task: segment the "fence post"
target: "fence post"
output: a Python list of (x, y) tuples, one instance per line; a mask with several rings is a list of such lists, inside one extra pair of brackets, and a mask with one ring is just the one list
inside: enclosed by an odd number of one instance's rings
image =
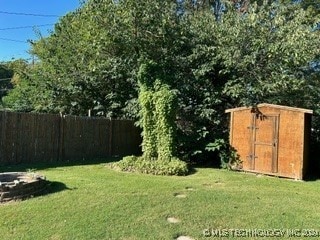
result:
[(6, 112), (1, 111), (1, 126), (0, 133), (1, 131), (0, 153), (0, 162), (3, 163), (6, 161), (5, 158), (5, 142), (6, 132), (5, 134), (6, 126), (6, 120), (7, 122), (6, 116)]
[(58, 160), (63, 161), (64, 159), (64, 148), (63, 150), (64, 146), (64, 116), (60, 111), (59, 126), (59, 133), (58, 146), (59, 150), (58, 155)]
[(112, 145), (113, 140), (112, 142), (113, 136), (113, 121), (111, 117), (110, 116), (110, 121), (109, 136), (109, 155), (111, 158), (112, 154), (112, 149), (113, 151), (112, 147), (113, 143)]

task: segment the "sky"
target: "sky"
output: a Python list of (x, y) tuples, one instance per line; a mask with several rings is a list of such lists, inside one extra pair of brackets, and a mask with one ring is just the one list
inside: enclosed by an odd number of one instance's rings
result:
[(34, 30), (34, 28), (40, 31), (42, 36), (48, 36), (53, 28), (54, 24), (58, 22), (60, 17), (65, 15), (69, 12), (76, 10), (81, 5), (79, 0), (0, 0), (0, 61), (8, 61), (21, 58), (29, 60), (32, 58), (28, 53), (30, 49), (30, 45), (27, 40), (37, 40), (37, 35)]

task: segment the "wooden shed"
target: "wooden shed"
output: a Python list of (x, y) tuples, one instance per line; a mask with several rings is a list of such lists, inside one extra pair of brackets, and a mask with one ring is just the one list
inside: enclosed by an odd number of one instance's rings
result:
[(242, 107), (226, 110), (226, 113), (230, 113), (230, 144), (236, 149), (242, 163), (242, 170), (247, 171), (297, 179), (303, 179), (308, 169), (308, 162), (309, 142), (311, 130), (311, 118), (313, 111), (311, 110), (263, 103), (254, 108), (250, 107)]

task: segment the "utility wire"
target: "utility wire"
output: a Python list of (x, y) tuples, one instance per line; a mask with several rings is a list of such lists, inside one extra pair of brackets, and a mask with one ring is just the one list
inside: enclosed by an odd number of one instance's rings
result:
[(13, 30), (18, 29), (31, 28), (38, 27), (51, 26), (55, 24), (43, 24), (41, 25), (27, 26), (11, 27), (4, 28), (0, 28), (1, 32), (3, 30)]
[(29, 43), (26, 41), (19, 40), (4, 38), (0, 38), (0, 40), (9, 41), (23, 43)]
[(60, 17), (59, 15), (55, 15), (43, 14), (27, 13), (10, 12), (4, 11), (0, 11), (0, 14), (16, 15), (30, 16), (39, 17)]

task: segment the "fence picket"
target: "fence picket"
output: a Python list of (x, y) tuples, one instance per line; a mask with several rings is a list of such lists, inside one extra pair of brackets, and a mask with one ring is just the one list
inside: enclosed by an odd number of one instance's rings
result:
[(22, 113), (0, 111), (0, 164), (32, 163), (35, 162), (47, 162), (90, 159), (107, 157), (116, 155), (121, 156), (135, 154), (139, 154), (141, 150), (140, 147), (141, 142), (140, 131), (137, 127), (135, 127), (133, 121), (127, 120), (114, 120), (103, 118), (72, 116), (66, 116), (50, 114)]

